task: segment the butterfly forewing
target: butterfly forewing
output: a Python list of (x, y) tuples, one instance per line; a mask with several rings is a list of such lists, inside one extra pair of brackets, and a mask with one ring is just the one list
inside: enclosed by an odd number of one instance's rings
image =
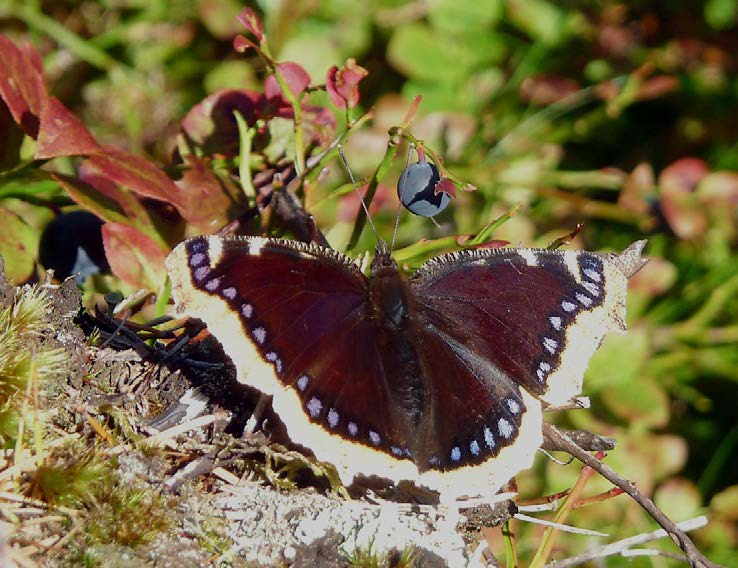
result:
[[(397, 405), (391, 400), (376, 328), (367, 314), (367, 279), (346, 257), (320, 247), (273, 239), (200, 237), (188, 241), (174, 252), (167, 262), (177, 304), (185, 307), (188, 315), (202, 319), (234, 362), (239, 379), (274, 397), (273, 404), (293, 440), (309, 448), (322, 460), (334, 462), (348, 482), (357, 473), (384, 475), (392, 479), (413, 478), (413, 472), (405, 428), (398, 422)], [(382, 461), (381, 455), (390, 456), (391, 462)]]

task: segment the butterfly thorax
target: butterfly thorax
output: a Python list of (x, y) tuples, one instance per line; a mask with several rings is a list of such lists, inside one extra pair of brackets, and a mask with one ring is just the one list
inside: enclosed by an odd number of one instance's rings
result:
[(411, 299), (411, 295), (406, 281), (391, 256), (389, 249), (384, 241), (380, 241), (376, 248), (376, 253), (371, 268), (372, 273), (369, 284), (369, 296), (371, 311), (370, 316), (380, 328), (397, 332), (404, 330), (407, 323), (406, 320)]
[(369, 286), (369, 296), (371, 308), (371, 316), (380, 328), (396, 333), (403, 331), (406, 327), (411, 298), (406, 281), (396, 267), (383, 267), (372, 275)]

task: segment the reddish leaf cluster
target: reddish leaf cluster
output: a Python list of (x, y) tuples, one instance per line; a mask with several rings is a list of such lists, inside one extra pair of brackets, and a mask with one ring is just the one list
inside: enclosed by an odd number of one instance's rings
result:
[(657, 179), (650, 165), (644, 163), (635, 168), (627, 180), (619, 198), (619, 205), (639, 215), (649, 215), (656, 206), (672, 232), (681, 239), (701, 239), (709, 229), (721, 231), (730, 242), (738, 235), (738, 223), (732, 213), (738, 205), (738, 173), (725, 171), (711, 172), (706, 162), (698, 158), (688, 157), (677, 160), (663, 169)]
[[(156, 289), (165, 280), (163, 261), (170, 248), (170, 244), (181, 237), (182, 223), (164, 223), (165, 219), (147, 200), (161, 202), (160, 211), (173, 206), (176, 218), (182, 218), (197, 224), (202, 218), (202, 195), (196, 200), (184, 194), (169, 176), (153, 163), (117, 148), (98, 144), (83, 123), (61, 102), (47, 93), (40, 57), (34, 49), (27, 45), (19, 47), (0, 35), (0, 95), (15, 123), (7, 122), (6, 128), (20, 127), (24, 133), (36, 140), (35, 159), (45, 160), (63, 156), (78, 156), (83, 159), (77, 176), (52, 175), (76, 202), (105, 221), (103, 236), (107, 258), (114, 273), (129, 284)], [(164, 238), (161, 226), (170, 226), (171, 238)], [(8, 136), (19, 144), (21, 138)]]
[(336, 66), (332, 66), (327, 73), (326, 82), (326, 88), (330, 98), (334, 105), (341, 109), (352, 108), (358, 104), (359, 100), (359, 93), (358, 86), (360, 81), (368, 74), (367, 70), (357, 64), (353, 58), (349, 58), (341, 69)]
[[(257, 206), (261, 207), (269, 203), (275, 175), (282, 185), (295, 175), (293, 166), (281, 159), (285, 141), (277, 139), (279, 132), (269, 129), (270, 121), (276, 118), (292, 119), (299, 104), (304, 142), (308, 148), (321, 146), (333, 138), (335, 127), (334, 115), (327, 108), (307, 105), (305, 97), (312, 79), (301, 66), (293, 62), (274, 63), (269, 57), (263, 26), (253, 10), (245, 9), (238, 18), (254, 39), (236, 39), (243, 46), (255, 47), (273, 73), (265, 79), (264, 92), (230, 89), (214, 93), (192, 108), (181, 122), (183, 136), (173, 159), (180, 175), (176, 182), (159, 167), (147, 160), (120, 149), (99, 144), (81, 121), (62, 103), (47, 93), (39, 54), (30, 46), (19, 47), (0, 35), (0, 95), (7, 108), (0, 106), (0, 126), (12, 148), (6, 147), (0, 156), (3, 167), (17, 165), (18, 151), (24, 134), (36, 140), (35, 159), (46, 160), (62, 156), (80, 157), (77, 176), (49, 173), (77, 204), (96, 215), (105, 222), (102, 232), (107, 259), (114, 274), (131, 285), (157, 289), (164, 281), (163, 260), (173, 244), (181, 240), (187, 227), (200, 233), (212, 233), (245, 214), (249, 206), (244, 192), (237, 184), (237, 169), (220, 174), (209, 166), (213, 158), (232, 159), (239, 156), (241, 141), (235, 113), (239, 113), (252, 131), (251, 155), (261, 157), (263, 165), (253, 174)], [(338, 106), (344, 108), (358, 105), (358, 83), (367, 72), (350, 59), (341, 70), (333, 68), (327, 89)], [(271, 159), (280, 160), (280, 165), (270, 163)], [(0, 210), (6, 218), (10, 212)]]

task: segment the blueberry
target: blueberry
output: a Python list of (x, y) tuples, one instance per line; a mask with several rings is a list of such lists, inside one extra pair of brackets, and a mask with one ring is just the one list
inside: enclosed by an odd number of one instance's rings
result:
[(446, 208), (450, 201), (450, 196), (444, 192), (435, 193), (435, 187), (441, 179), (437, 168), (434, 164), (424, 161), (420, 161), (407, 167), (403, 172), (398, 181), (398, 196), (403, 206), (414, 214), (425, 217), (432, 217), (438, 214)]

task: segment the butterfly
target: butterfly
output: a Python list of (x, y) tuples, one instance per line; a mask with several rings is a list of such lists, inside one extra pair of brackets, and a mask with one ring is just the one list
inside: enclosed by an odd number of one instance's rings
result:
[(637, 242), (620, 254), (521, 248), (476, 249), (447, 253), (429, 260), (408, 278), (400, 269), (383, 243), (379, 244), (368, 276), (348, 257), (327, 247), (274, 238), (227, 236), (199, 236), (179, 244), (166, 260), (178, 313), (203, 320), (236, 366), (238, 380), (273, 397), (272, 403), (293, 441), (311, 450), (319, 460), (334, 464), (344, 484), (349, 485), (357, 475), (382, 477), (397, 482), (407, 479), (439, 492), (442, 499), (494, 493), (520, 471), (529, 467), (542, 440), (542, 406), (563, 404), (579, 393), (588, 360), (608, 332), (624, 333), (627, 278), (643, 265), (640, 255), (646, 241)]

